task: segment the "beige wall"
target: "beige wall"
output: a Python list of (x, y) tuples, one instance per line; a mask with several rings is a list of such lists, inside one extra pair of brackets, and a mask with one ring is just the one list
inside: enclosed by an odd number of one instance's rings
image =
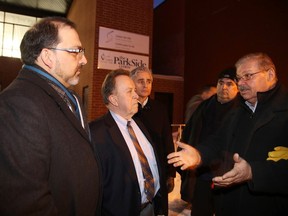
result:
[[(92, 90), (93, 84), (92, 82), (93, 78), (93, 74), (95, 70), (94, 58), (96, 50), (95, 46), (96, 46), (95, 36), (96, 26), (96, 6), (97, 0), (75, 0), (71, 6), (68, 16), (69, 19), (76, 23), (82, 45), (85, 49), (85, 55), (87, 59), (88, 63), (83, 67), (81, 75), (79, 84), (73, 89), (84, 99), (88, 106), (86, 111), (89, 119), (91, 118), (91, 112)], [(83, 98), (83, 88), (88, 86), (88, 98)]]

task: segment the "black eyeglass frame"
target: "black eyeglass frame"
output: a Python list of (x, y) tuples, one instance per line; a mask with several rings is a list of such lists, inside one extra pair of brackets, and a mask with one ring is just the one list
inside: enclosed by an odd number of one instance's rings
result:
[(79, 54), (80, 53), (85, 54), (85, 48), (80, 47), (76, 48), (57, 48), (51, 47), (53, 48), (46, 48), (48, 49), (61, 51), (65, 51), (69, 53)]

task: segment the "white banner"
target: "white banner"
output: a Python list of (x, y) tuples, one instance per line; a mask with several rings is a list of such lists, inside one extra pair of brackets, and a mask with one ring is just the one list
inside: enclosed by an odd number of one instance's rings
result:
[(102, 27), (100, 27), (99, 32), (99, 47), (112, 49), (125, 51), (134, 52), (138, 53), (149, 54), (149, 36), (142, 35), (113, 29)]
[(139, 66), (142, 66), (149, 67), (149, 57), (147, 56), (138, 55), (130, 54), (119, 52), (105, 50), (99, 49), (98, 54), (98, 69), (105, 69), (112, 70), (120, 68), (122, 68), (130, 71), (135, 68)]

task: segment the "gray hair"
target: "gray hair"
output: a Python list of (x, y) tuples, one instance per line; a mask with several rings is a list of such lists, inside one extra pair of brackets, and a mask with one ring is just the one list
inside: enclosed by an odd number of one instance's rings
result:
[(138, 67), (137, 67), (130, 72), (130, 77), (133, 79), (136, 77), (139, 72), (148, 72), (151, 76), (152, 82), (153, 80), (153, 78), (152, 71), (148, 68), (144, 66), (140, 66)]
[(256, 53), (251, 53), (246, 55), (241, 58), (235, 63), (235, 67), (238, 68), (243, 64), (247, 62), (247, 61), (256, 60), (259, 68), (267, 70), (271, 68), (276, 72), (276, 68), (272, 60), (267, 54), (260, 52)]

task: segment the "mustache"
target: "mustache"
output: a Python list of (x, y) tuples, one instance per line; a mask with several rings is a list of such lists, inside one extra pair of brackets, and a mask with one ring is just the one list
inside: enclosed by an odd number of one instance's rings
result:
[(240, 85), (242, 86), (239, 85), (238, 87), (239, 91), (249, 90), (251, 89), (247, 86), (244, 86)]

